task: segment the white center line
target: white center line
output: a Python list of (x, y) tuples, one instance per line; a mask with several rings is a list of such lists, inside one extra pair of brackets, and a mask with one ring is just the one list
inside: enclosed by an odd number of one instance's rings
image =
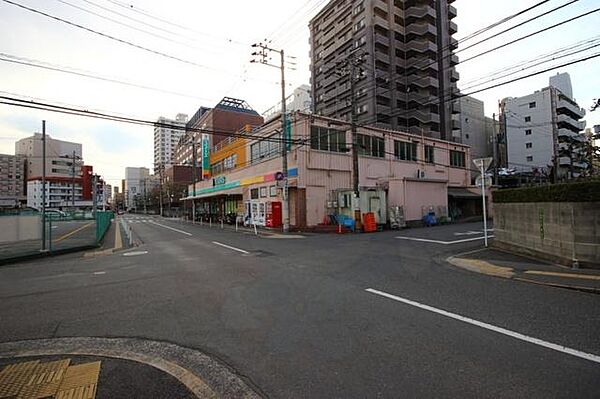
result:
[(164, 228), (168, 229), (190, 236), (192, 236), (192, 234), (188, 232), (184, 231), (168, 226), (161, 224), (158, 223), (153, 221), (149, 221), (149, 223), (160, 226)]
[(583, 352), (536, 338), (532, 337), (500, 327), (466, 317), (414, 301), (400, 297), (381, 291), (369, 288), (365, 291), (378, 295), (412, 306), (463, 322), (518, 339), (527, 342), (550, 349), (577, 357), (600, 364), (600, 356), (594, 354)]
[(236, 251), (241, 252), (239, 253), (249, 254), (249, 252), (242, 249), (241, 249), (231, 246), (221, 243), (214, 241), (212, 241), (213, 244), (230, 249)]
[[(483, 237), (478, 237), (458, 240), (450, 241), (445, 241), (435, 240), (422, 238), (410, 237), (398, 236), (394, 238), (413, 241), (415, 241), (433, 243), (445, 245), (448, 245), (460, 243), (474, 241), (478, 240), (482, 240), (485, 238)], [(488, 235), (488, 238), (494, 238), (494, 235)]]

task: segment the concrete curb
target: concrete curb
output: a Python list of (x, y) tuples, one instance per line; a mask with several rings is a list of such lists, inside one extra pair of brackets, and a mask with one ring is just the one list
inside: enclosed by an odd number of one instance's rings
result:
[(109, 338), (78, 337), (74, 338), (60, 338), (20, 341), (0, 343), (0, 358), (66, 355), (99, 356), (133, 361), (151, 366), (173, 376), (199, 398), (260, 398), (261, 396), (228, 367), (201, 352), (169, 343), (131, 338)]
[(600, 294), (600, 289), (596, 288), (574, 285), (555, 283), (536, 280), (520, 276), (521, 273), (516, 273), (513, 268), (498, 266), (483, 260), (463, 258), (456, 255), (446, 257), (445, 261), (449, 264), (456, 267), (473, 272), (490, 276), (544, 286), (574, 290), (594, 294)]

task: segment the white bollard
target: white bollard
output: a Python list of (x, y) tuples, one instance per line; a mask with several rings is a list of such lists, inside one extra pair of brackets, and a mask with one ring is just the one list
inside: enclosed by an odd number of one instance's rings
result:
[(224, 222), (222, 217), (221, 219), (221, 229), (225, 228), (224, 227)]
[(212, 227), (212, 218), (209, 218), (209, 227)]
[(257, 230), (256, 224), (254, 221), (254, 229), (255, 235), (258, 235)]

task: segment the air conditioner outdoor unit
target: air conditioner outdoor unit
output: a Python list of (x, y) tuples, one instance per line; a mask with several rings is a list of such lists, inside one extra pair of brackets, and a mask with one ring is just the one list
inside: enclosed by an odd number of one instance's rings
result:
[(424, 179), (425, 177), (425, 171), (423, 170), (417, 170), (416, 177), (419, 179)]

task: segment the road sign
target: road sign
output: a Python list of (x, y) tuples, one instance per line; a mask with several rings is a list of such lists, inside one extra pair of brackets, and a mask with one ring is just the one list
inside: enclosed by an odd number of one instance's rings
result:
[(490, 165), (492, 163), (493, 159), (492, 157), (486, 157), (488, 158), (483, 158), (473, 159), (473, 162), (477, 168), (487, 170), (487, 169)]
[[(482, 187), (482, 176), (480, 175), (476, 177), (475, 185), (480, 188)], [(492, 178), (488, 176), (486, 176), (485, 179), (485, 187), (491, 187), (492, 183)]]

